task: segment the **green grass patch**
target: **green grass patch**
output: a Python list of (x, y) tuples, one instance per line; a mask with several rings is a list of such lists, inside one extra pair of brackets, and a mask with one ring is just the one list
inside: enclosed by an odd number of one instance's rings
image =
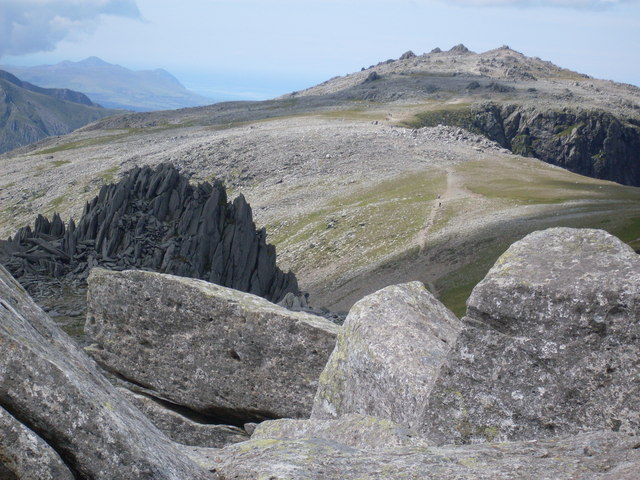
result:
[[(469, 190), (491, 199), (502, 199), (519, 205), (534, 204), (556, 204), (574, 200), (593, 200), (640, 201), (640, 189), (616, 184), (578, 175), (545, 165), (541, 162), (532, 165), (523, 159), (512, 159), (508, 161), (493, 160), (468, 162), (457, 167), (458, 173), (464, 177), (464, 183)], [(485, 175), (488, 171), (492, 172), (491, 176)]]
[(344, 270), (349, 270), (375, 263), (379, 259), (413, 246), (416, 235), (423, 227), (433, 202), (438, 194), (445, 188), (446, 177), (440, 170), (427, 170), (382, 182), (373, 187), (363, 188), (346, 196), (335, 197), (313, 212), (276, 225), (268, 226), (271, 241), (280, 249), (290, 247), (302, 250), (296, 255), (294, 271), (300, 268), (320, 267), (337, 261), (345, 264)]
[(85, 139), (67, 143), (50, 148), (34, 152), (32, 155), (40, 155), (51, 154), (69, 150), (109, 143), (122, 138), (128, 135), (128, 133), (121, 134), (109, 135), (93, 138)]
[[(527, 159), (515, 159), (503, 160), (490, 159), (485, 161), (473, 162), (459, 165), (455, 168), (468, 189), (495, 201), (496, 208), (514, 205), (547, 204), (557, 205), (554, 214), (531, 218), (528, 222), (505, 223), (504, 234), (497, 238), (489, 238), (490, 232), (482, 233), (476, 240), (472, 239), (474, 253), (470, 261), (435, 281), (435, 285), (442, 302), (458, 316), (464, 315), (466, 311), (466, 302), (475, 285), (482, 280), (500, 255), (513, 243), (532, 231), (556, 226), (603, 229), (616, 236), (636, 250), (640, 250), (640, 188), (629, 187), (581, 176)], [(445, 210), (434, 226), (434, 230), (442, 228), (466, 203), (448, 202)], [(586, 202), (574, 203), (582, 200)]]
[(489, 238), (476, 245), (477, 249), (471, 262), (453, 271), (444, 277), (435, 281), (435, 287), (439, 293), (438, 297), (442, 303), (460, 318), (466, 314), (466, 302), (474, 287), (483, 279), (499, 257), (505, 252), (512, 242), (507, 239)]
[(480, 133), (474, 126), (474, 116), (470, 104), (466, 103), (454, 104), (440, 105), (429, 110), (416, 114), (411, 118), (402, 122), (401, 125), (410, 128), (433, 127), (439, 125), (451, 125), (461, 127), (473, 132)]
[(555, 135), (558, 137), (563, 137), (571, 135), (574, 131), (575, 130), (585, 125), (583, 124), (585, 123), (580, 123), (578, 124), (569, 126), (564, 129)]
[(71, 161), (67, 160), (55, 160), (49, 163), (55, 167), (60, 167), (63, 165), (71, 163)]
[[(466, 313), (466, 302), (474, 287), (483, 279), (499, 257), (507, 250), (510, 245), (533, 231), (554, 226), (562, 226), (576, 228), (595, 228), (605, 230), (619, 238), (637, 251), (640, 250), (640, 204), (635, 204), (635, 210), (629, 210), (628, 205), (621, 203), (612, 207), (620, 212), (617, 216), (612, 216), (609, 210), (610, 206), (603, 205), (595, 208), (591, 213), (587, 208), (582, 216), (562, 218), (555, 222), (551, 216), (544, 222), (532, 222), (528, 227), (522, 226), (513, 230), (509, 236), (479, 240), (471, 262), (453, 271), (436, 281), (435, 285), (442, 303), (460, 317)], [(558, 212), (563, 213), (561, 208)]]
[[(33, 152), (31, 155), (43, 155), (56, 153), (76, 149), (99, 145), (106, 144), (120, 140), (129, 136), (147, 133), (153, 133), (159, 131), (182, 127), (182, 125), (162, 124), (163, 125), (143, 128), (134, 127), (128, 128), (123, 132), (121, 128), (116, 130), (121, 132), (109, 135), (105, 135), (93, 138), (88, 138), (67, 143), (46, 149)], [(63, 160), (51, 162), (55, 167), (70, 162)], [(64, 162), (59, 164), (56, 162)]]
[(63, 204), (66, 199), (67, 198), (63, 195), (57, 197), (50, 202), (50, 209), (56, 210), (57, 209)]
[(639, 217), (630, 219), (622, 225), (616, 225), (605, 228), (608, 231), (619, 238), (630, 246), (636, 251), (640, 251), (640, 215)]
[(100, 173), (99, 175), (103, 180), (105, 184), (113, 183), (116, 177), (120, 170), (120, 166), (115, 166), (110, 168), (109, 168), (101, 172)]
[(439, 295), (439, 300), (460, 319), (466, 314), (466, 302), (473, 288), (483, 277), (479, 275), (479, 278), (470, 279), (470, 278), (461, 280), (461, 283), (450, 287), (445, 289), (443, 293)]

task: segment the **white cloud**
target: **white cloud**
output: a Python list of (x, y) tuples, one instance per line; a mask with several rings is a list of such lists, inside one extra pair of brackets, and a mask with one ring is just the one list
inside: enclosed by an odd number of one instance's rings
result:
[(59, 41), (79, 33), (85, 33), (93, 31), (99, 22), (101, 15), (114, 15), (140, 19), (140, 14), (135, 0), (1, 0), (0, 5), (0, 57), (7, 55), (21, 55), (43, 51), (52, 51)]

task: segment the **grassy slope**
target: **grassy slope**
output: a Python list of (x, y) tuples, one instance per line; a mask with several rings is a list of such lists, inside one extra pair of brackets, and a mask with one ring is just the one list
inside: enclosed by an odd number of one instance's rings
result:
[(358, 189), (346, 197), (334, 197), (318, 209), (293, 219), (285, 219), (267, 226), (270, 241), (276, 245), (279, 251), (288, 250), (293, 260), (292, 269), (303, 276), (320, 277), (323, 284), (335, 282), (346, 272), (353, 272), (397, 255), (415, 246), (415, 237), (423, 226), (425, 218), (439, 192), (443, 187), (446, 178), (441, 170), (425, 170), (385, 181), (373, 188)]
[(604, 229), (620, 238), (636, 250), (640, 250), (640, 189), (580, 176), (530, 159), (518, 158), (508, 163), (504, 161), (474, 162), (462, 165), (458, 168), (469, 190), (486, 198), (497, 207), (511, 208), (528, 205), (550, 206), (550, 214), (544, 215), (535, 214), (520, 221), (506, 222), (504, 230), (496, 229), (501, 235), (493, 235), (489, 232), (483, 232), (478, 239), (479, 247), (471, 261), (449, 273), (446, 278), (439, 279), (436, 285), (441, 292), (442, 301), (459, 315), (465, 312), (465, 302), (473, 287), (482, 279), (498, 257), (513, 241), (534, 230), (556, 226)]
[(314, 297), (336, 309), (347, 309), (357, 298), (386, 284), (417, 279), (425, 282), (458, 315), (464, 315), (466, 300), (472, 289), (485, 275), (494, 262), (509, 245), (532, 231), (557, 226), (605, 229), (640, 250), (640, 189), (577, 175), (532, 159), (508, 155), (465, 163), (454, 166), (454, 172), (469, 195), (447, 200), (437, 213), (427, 236), (427, 252), (420, 252), (419, 233), (436, 202), (436, 196), (445, 191), (446, 171), (432, 169), (386, 181), (374, 188), (357, 192), (348, 198), (333, 198), (322, 207), (297, 218), (268, 225), (270, 240), (293, 261), (292, 265)]

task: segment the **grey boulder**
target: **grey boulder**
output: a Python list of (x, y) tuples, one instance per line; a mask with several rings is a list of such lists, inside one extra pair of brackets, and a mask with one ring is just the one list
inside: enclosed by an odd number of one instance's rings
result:
[(438, 374), (461, 327), (461, 322), (445, 307), (418, 281), (406, 284), (387, 287), (362, 299), (352, 307), (337, 340), (335, 348), (320, 378), (320, 383), (313, 406), (312, 418), (337, 418), (350, 412), (382, 418), (413, 428), (420, 426), (428, 400)]
[(96, 343), (86, 351), (108, 370), (146, 388), (146, 392), (154, 396), (188, 408), (201, 414), (236, 424), (265, 419), (286, 417), (301, 418), (309, 415), (320, 374), (333, 348), (339, 327), (323, 318), (300, 312), (291, 312), (262, 298), (199, 280), (141, 271), (115, 272), (94, 268), (88, 280), (88, 313), (85, 333)]
[(160, 480), (204, 479), (212, 477), (187, 457), (145, 417), (119, 394), (97, 369), (95, 364), (53, 322), (31, 299), (22, 287), (0, 265), (0, 406), (19, 422), (47, 443), (61, 458), (75, 477), (96, 479), (131, 478)]
[(594, 429), (633, 432), (640, 431), (640, 256), (620, 240), (601, 230), (555, 228), (533, 233), (511, 246), (497, 261), (484, 280), (476, 286), (469, 300), (465, 326), (429, 399), (429, 407), (421, 430), (437, 443), (519, 440), (539, 438)]
[(4, 480), (28, 479), (49, 480), (74, 480), (74, 476), (55, 450), (40, 437), (16, 419), (4, 409), (0, 407), (0, 478)]
[(415, 431), (411, 430), (404, 426), (385, 419), (357, 414), (347, 414), (338, 419), (329, 420), (325, 419), (282, 419), (263, 422), (257, 426), (250, 440), (266, 440), (270, 439), (297, 440), (312, 438), (319, 438), (355, 448), (362, 449), (387, 449), (393, 447), (426, 446), (430, 443)]
[(610, 432), (592, 432), (538, 441), (527, 441), (495, 444), (453, 445), (437, 447), (415, 446), (396, 446), (385, 449), (358, 449), (323, 437), (311, 437), (294, 439), (262, 438), (226, 447), (221, 450), (192, 452), (200, 463), (215, 471), (225, 480), (252, 480), (261, 478), (275, 480), (390, 480), (440, 480), (445, 479), (470, 480), (637, 480), (640, 467), (640, 443), (637, 437)]

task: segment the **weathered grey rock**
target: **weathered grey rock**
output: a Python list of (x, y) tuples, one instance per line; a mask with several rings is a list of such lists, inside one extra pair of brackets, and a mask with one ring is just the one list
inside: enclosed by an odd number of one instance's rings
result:
[(153, 395), (199, 412), (235, 423), (282, 417), (304, 417), (309, 415), (320, 374), (333, 348), (339, 327), (323, 318), (300, 312), (291, 312), (259, 297), (198, 280), (141, 271), (114, 272), (95, 268), (89, 278), (86, 334), (97, 343), (88, 352), (106, 368), (148, 389)]
[(410, 51), (407, 51), (401, 55), (400, 60), (405, 60), (413, 58), (417, 57), (416, 56), (416, 55), (413, 51), (409, 50)]
[(602, 230), (555, 228), (531, 234), (513, 245), (501, 256), (482, 282), (476, 286), (469, 300), (465, 326), (429, 399), (429, 405), (422, 429), (434, 441), (441, 443), (540, 438), (592, 429), (607, 429), (624, 432), (640, 432), (640, 257), (627, 245)]
[(203, 479), (212, 477), (189, 459), (145, 417), (119, 394), (113, 386), (100, 374), (95, 365), (33, 302), (22, 287), (12, 278), (4, 268), (0, 266), (0, 406), (54, 449), (77, 478), (106, 479), (120, 478), (153, 479)]
[(338, 337), (335, 349), (322, 373), (312, 412), (312, 418), (334, 418), (350, 413), (356, 413), (388, 419), (412, 428), (419, 426), (432, 388), (445, 359), (461, 328), (461, 322), (445, 307), (419, 282), (412, 282), (407, 284), (387, 287), (361, 300), (353, 306)]
[(492, 140), (520, 155), (533, 157), (583, 175), (615, 181), (623, 184), (636, 186), (640, 186), (640, 131), (637, 126), (608, 112), (577, 109), (563, 109), (563, 110), (526, 107), (514, 104), (501, 105), (489, 103), (473, 107), (472, 123), (459, 125), (482, 133)]
[(0, 241), (0, 260), (17, 279), (37, 274), (41, 283), (49, 282), (51, 277), (84, 280), (92, 266), (99, 265), (112, 269), (140, 268), (202, 279), (277, 301), (289, 292), (298, 293), (297, 280), (292, 273), (284, 273), (276, 265), (275, 247), (267, 244), (265, 229), (257, 230), (252, 218), (252, 211), (242, 195), (228, 203), (225, 189), (221, 182), (205, 183), (194, 186), (170, 164), (161, 164), (155, 170), (148, 167), (132, 169), (118, 184), (103, 185), (97, 197), (87, 204), (77, 225), (71, 220), (67, 227), (57, 213), (50, 220), (40, 215), (36, 218), (33, 230), (29, 227), (22, 228), (8, 241)]
[(364, 83), (369, 83), (378, 80), (382, 78), (376, 71), (371, 71), (363, 82)]
[(449, 53), (466, 54), (471, 53), (469, 49), (463, 44), (458, 44), (453, 47), (448, 51)]
[(174, 441), (186, 445), (216, 448), (220, 448), (227, 445), (248, 440), (249, 436), (246, 431), (234, 426), (213, 424), (196, 421), (175, 410), (180, 410), (179, 406), (173, 406), (172, 410), (166, 403), (151, 398), (145, 395), (133, 392), (125, 388), (118, 389), (137, 408), (149, 418), (153, 424)]
[(359, 449), (388, 449), (392, 447), (423, 446), (429, 445), (428, 440), (420, 435), (415, 431), (391, 421), (370, 416), (355, 414), (348, 414), (334, 420), (311, 419), (307, 420), (283, 419), (262, 422), (258, 425), (250, 440), (273, 439), (279, 439), (298, 440), (312, 438), (322, 439)]
[(247, 480), (253, 479), (342, 480), (370, 479), (375, 480), (439, 480), (443, 479), (470, 480), (636, 480), (640, 465), (640, 439), (616, 432), (592, 432), (540, 441), (437, 447), (397, 447), (385, 450), (361, 450), (320, 438), (293, 440), (269, 439), (263, 438), (233, 445), (217, 451), (195, 450), (191, 452), (194, 459), (218, 473), (222, 479)]
[(55, 450), (50, 447), (44, 440), (17, 420), (5, 409), (0, 407), (0, 478), (6, 480), (22, 479), (55, 480), (73, 480), (74, 476)]

